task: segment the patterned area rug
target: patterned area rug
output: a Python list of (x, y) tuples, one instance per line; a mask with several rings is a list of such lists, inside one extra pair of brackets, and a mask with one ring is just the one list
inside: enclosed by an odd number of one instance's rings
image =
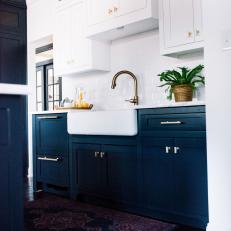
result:
[(25, 209), (26, 230), (29, 231), (173, 231), (176, 227), (175, 225), (166, 223), (151, 219), (125, 213), (110, 209), (103, 208), (73, 201), (52, 195), (47, 195), (32, 202), (26, 202)]

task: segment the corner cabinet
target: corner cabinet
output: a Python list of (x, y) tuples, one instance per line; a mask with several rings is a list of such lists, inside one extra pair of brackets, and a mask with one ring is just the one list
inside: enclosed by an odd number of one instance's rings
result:
[(112, 0), (108, 1), (102, 0), (86, 0), (87, 13), (88, 19), (87, 36), (92, 39), (103, 40), (113, 40), (127, 36), (158, 28), (158, 0)]
[(161, 53), (164, 55), (174, 55), (188, 52), (194, 50), (203, 49), (203, 33), (202, 10), (202, 0), (159, 0), (160, 22), (160, 31)]
[(85, 6), (82, 0), (75, 1), (73, 0), (67, 0), (65, 1), (57, 1), (55, 7), (55, 28), (53, 41), (54, 47), (54, 70), (56, 76), (62, 76), (76, 74), (85, 72), (96, 71), (110, 71), (110, 44), (96, 41), (92, 41), (86, 38), (85, 33), (86, 26), (84, 22), (86, 22), (85, 13)]
[(68, 145), (69, 137), (67, 133), (67, 123), (66, 114), (44, 114), (40, 115), (33, 115), (33, 145), (34, 183), (34, 191), (41, 190), (48, 192), (56, 193), (62, 195), (69, 195), (69, 149)]

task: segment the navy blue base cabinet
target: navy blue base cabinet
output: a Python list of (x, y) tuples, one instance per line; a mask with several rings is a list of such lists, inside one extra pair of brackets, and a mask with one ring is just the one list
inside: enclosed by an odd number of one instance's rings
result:
[(137, 192), (138, 192), (137, 158), (137, 152), (136, 139), (132, 139), (119, 137), (86, 137), (76, 136), (72, 138), (72, 143), (71, 164), (74, 171), (71, 175), (72, 183), (72, 197), (75, 197), (80, 194), (90, 195), (116, 203), (131, 204), (135, 204), (138, 198)]
[(68, 143), (69, 137), (67, 131), (67, 121), (66, 114), (59, 113), (61, 114), (53, 114), (33, 115), (33, 136), (34, 158), (33, 156), (34, 164), (34, 191), (41, 190), (48, 192), (56, 193), (60, 195), (69, 195), (69, 150)]
[(26, 150), (27, 152), (26, 137), (26, 97), (20, 96), (14, 96), (0, 95), (0, 167), (0, 180), (1, 184), (0, 195), (0, 229), (6, 231), (23, 231), (23, 197), (23, 161)]
[(204, 229), (208, 222), (207, 174), (205, 106), (147, 109), (140, 109), (138, 113), (139, 132), (137, 136), (131, 137), (105, 136), (68, 136), (66, 125), (66, 114), (34, 115), (34, 136), (35, 144), (34, 148), (35, 184), (35, 190), (42, 188), (47, 191), (61, 194), (59, 190), (51, 191), (50, 186), (57, 186), (64, 190), (66, 189), (72, 199), (77, 199), (94, 203), (166, 221)]
[(84, 136), (72, 136), (70, 141), (71, 145), (70, 160), (71, 194), (72, 198), (78, 198), (100, 204), (167, 221), (191, 226), (199, 228), (205, 228), (208, 222), (207, 174), (206, 142), (205, 109), (204, 105), (194, 107), (165, 108), (155, 109), (143, 109), (139, 110), (139, 134), (134, 137)]

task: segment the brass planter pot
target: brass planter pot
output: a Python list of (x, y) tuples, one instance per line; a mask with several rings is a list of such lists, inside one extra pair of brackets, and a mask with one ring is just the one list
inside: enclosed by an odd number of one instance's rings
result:
[(193, 91), (192, 86), (183, 84), (181, 85), (177, 85), (173, 87), (173, 91), (176, 103), (177, 102), (179, 102), (192, 101), (193, 95)]

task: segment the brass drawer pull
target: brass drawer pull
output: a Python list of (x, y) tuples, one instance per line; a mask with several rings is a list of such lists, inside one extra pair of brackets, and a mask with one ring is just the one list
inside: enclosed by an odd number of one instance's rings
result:
[(56, 157), (58, 158), (52, 158), (42, 157), (38, 157), (38, 160), (47, 161), (57, 162), (61, 160), (61, 158)]
[(161, 125), (179, 125), (183, 123), (180, 121), (163, 121), (165, 122), (160, 122)]
[(41, 116), (36, 118), (40, 119), (59, 119), (61, 117), (57, 116)]

